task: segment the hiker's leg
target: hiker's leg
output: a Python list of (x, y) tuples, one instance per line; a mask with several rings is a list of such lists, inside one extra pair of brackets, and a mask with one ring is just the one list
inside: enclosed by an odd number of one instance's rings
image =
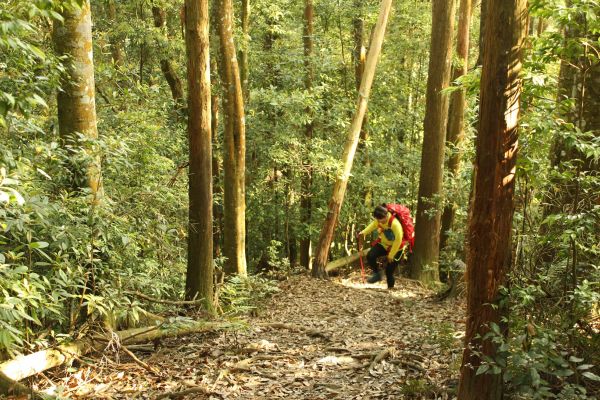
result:
[(395, 261), (388, 262), (385, 269), (386, 273), (387, 283), (388, 289), (394, 288), (395, 280), (394, 274), (396, 267), (398, 264), (398, 262), (394, 260)]
[(369, 265), (374, 273), (378, 273), (379, 269), (377, 262), (378, 258), (382, 256), (385, 256), (387, 253), (384, 247), (379, 243), (377, 244), (371, 248), (367, 255), (367, 260)]

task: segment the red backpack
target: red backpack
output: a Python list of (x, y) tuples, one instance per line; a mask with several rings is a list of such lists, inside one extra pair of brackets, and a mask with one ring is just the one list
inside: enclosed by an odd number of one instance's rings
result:
[(386, 209), (390, 212), (392, 216), (388, 222), (388, 225), (392, 226), (391, 225), (393, 218), (397, 218), (401, 224), (403, 229), (403, 237), (401, 247), (402, 249), (407, 242), (409, 245), (409, 252), (412, 252), (414, 245), (414, 225), (413, 220), (410, 215), (410, 211), (405, 205), (397, 204), (390, 203), (386, 205)]

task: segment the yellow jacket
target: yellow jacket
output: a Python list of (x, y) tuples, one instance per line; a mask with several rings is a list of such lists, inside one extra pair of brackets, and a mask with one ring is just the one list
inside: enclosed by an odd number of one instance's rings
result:
[(388, 211), (386, 218), (386, 222), (382, 224), (375, 219), (363, 230), (359, 233), (365, 236), (369, 234), (377, 229), (379, 238), (383, 246), (388, 251), (387, 260), (393, 260), (400, 248), (403, 236), (403, 231), (401, 223), (397, 218), (393, 218), (391, 225), (389, 223), (391, 215)]

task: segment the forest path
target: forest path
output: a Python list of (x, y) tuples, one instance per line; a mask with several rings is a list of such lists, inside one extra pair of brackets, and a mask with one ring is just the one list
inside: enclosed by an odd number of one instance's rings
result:
[(355, 275), (349, 279), (315, 280), (305, 276), (296, 276), (280, 284), (281, 291), (270, 298), (257, 316), (249, 320), (249, 329), (245, 331), (202, 334), (163, 341), (161, 349), (151, 354), (135, 351), (140, 359), (161, 371), (162, 376), (150, 373), (124, 355), (118, 364), (110, 363), (102, 367), (87, 367), (61, 380), (72, 398), (157, 399), (161, 394), (190, 391), (187, 396), (162, 398), (216, 399), (452, 399), (448, 389), (456, 386), (460, 356), (460, 336), (463, 331), (464, 306), (456, 302), (436, 302), (430, 298), (431, 293), (411, 281), (399, 280), (394, 291), (389, 291), (382, 285), (362, 285), (359, 276)]

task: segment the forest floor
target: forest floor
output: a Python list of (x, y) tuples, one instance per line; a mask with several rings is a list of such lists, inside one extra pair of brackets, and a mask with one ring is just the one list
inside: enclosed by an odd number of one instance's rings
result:
[(247, 330), (232, 332), (212, 332), (165, 340), (156, 350), (149, 346), (132, 349), (137, 357), (156, 371), (150, 372), (124, 353), (117, 361), (114, 354), (98, 355), (68, 373), (65, 368), (43, 376), (34, 385), (39, 389), (58, 388), (65, 398), (82, 399), (158, 399), (163, 398), (214, 399), (452, 399), (456, 388), (461, 355), (461, 340), (464, 329), (464, 305), (454, 301), (437, 302), (429, 291), (412, 281), (400, 279), (392, 291), (385, 289), (384, 283), (362, 284), (359, 274), (348, 277), (317, 281), (306, 276), (294, 276), (279, 284), (280, 291), (267, 300), (254, 317), (249, 317)]

